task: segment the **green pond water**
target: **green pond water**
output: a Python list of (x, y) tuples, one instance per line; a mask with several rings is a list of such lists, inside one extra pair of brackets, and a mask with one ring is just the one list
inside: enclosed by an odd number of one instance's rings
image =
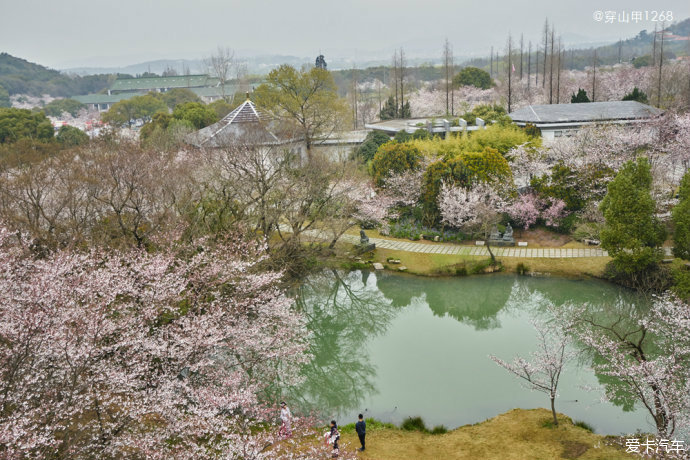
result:
[[(298, 304), (306, 314), (311, 333), (313, 361), (303, 370), (305, 382), (289, 391), (292, 405), (316, 410), (326, 417), (335, 417), (340, 424), (355, 421), (359, 412), (386, 421), (399, 423), (407, 416), (421, 415), (429, 427), (442, 424), (449, 428), (479, 422), (514, 408), (548, 407), (548, 396), (528, 390), (515, 378), (488, 358), (489, 353), (510, 361), (517, 353), (526, 357), (536, 349), (536, 337), (530, 319), (545, 316), (547, 304), (561, 305), (566, 301), (595, 303), (614, 306), (622, 300), (642, 304), (633, 294), (603, 282), (499, 275), (458, 278), (428, 278), (362, 271), (347, 272), (328, 270), (307, 279), (297, 291)], [(602, 434), (617, 434), (652, 429), (647, 415), (640, 410), (625, 410), (601, 399), (601, 392), (586, 389), (603, 385), (590, 367), (591, 358), (583, 357), (569, 364), (561, 378), (556, 409), (576, 420), (584, 420)]]

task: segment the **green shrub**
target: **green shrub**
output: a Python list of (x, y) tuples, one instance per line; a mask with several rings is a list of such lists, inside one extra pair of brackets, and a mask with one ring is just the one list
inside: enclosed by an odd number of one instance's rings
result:
[(595, 431), (593, 427), (591, 425), (584, 421), (575, 421), (574, 420), (573, 425), (579, 427), (592, 433), (596, 432)]
[(393, 174), (399, 174), (409, 170), (417, 169), (421, 163), (421, 155), (418, 148), (408, 143), (400, 143), (395, 141), (391, 141), (384, 144), (379, 147), (370, 164), (371, 172), (375, 181), (378, 186), (382, 186), (386, 178)]
[(422, 418), (418, 416), (414, 417), (409, 417), (405, 419), (401, 425), (401, 429), (407, 431), (411, 431), (428, 432), (428, 431)]
[(518, 275), (525, 275), (529, 274), (530, 270), (528, 266), (525, 264), (521, 262), (517, 264), (516, 271)]
[(430, 433), (434, 435), (443, 434), (444, 434), (448, 432), (447, 428), (443, 425), (437, 425), (432, 429)]
[(676, 260), (671, 269), (671, 274), (673, 282), (671, 289), (676, 296), (686, 301), (690, 300), (690, 271), (689, 267), (685, 266), (683, 262)]

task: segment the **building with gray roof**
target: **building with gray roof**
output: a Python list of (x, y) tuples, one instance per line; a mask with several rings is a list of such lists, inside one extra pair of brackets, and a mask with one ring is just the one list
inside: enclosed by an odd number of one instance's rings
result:
[(541, 130), (542, 137), (546, 140), (550, 140), (567, 135), (584, 126), (596, 124), (631, 124), (648, 122), (664, 112), (660, 109), (635, 101), (610, 101), (600, 102), (539, 105), (529, 105), (508, 114), (517, 126), (533, 125)]

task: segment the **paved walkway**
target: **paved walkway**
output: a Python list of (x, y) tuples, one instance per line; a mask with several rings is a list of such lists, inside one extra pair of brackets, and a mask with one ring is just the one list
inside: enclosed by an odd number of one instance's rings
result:
[[(438, 254), (479, 256), (489, 256), (488, 248), (481, 246), (464, 246), (446, 243), (421, 243), (410, 241), (391, 240), (371, 237), (369, 243), (374, 243), (377, 248), (398, 250), (408, 252)], [(514, 247), (492, 247), (492, 251), (496, 257), (541, 258), (566, 258), (589, 257), (608, 257), (608, 252), (598, 248), (536, 248)], [(340, 240), (357, 244), (360, 240), (359, 236), (345, 234)]]
[[(423, 243), (411, 241), (370, 237), (369, 242), (375, 244), (376, 248), (397, 250), (407, 252), (436, 254), (482, 256), (489, 257), (489, 252), (485, 246), (466, 246), (448, 243), (435, 243), (429, 242)], [(535, 258), (573, 258), (596, 257), (608, 257), (608, 252), (598, 247), (586, 248), (540, 248), (518, 247), (492, 247), (492, 252), (498, 257)], [(361, 241), (359, 235), (345, 234), (340, 237), (340, 241), (357, 244)], [(326, 240), (332, 238), (312, 229), (303, 233), (311, 238)], [(664, 247), (665, 256), (672, 256), (672, 248)], [(289, 232), (289, 227), (281, 226), (281, 230)]]

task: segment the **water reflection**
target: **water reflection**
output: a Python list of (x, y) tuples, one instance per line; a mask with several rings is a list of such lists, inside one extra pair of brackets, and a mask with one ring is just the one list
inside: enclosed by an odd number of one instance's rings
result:
[(316, 408), (326, 414), (357, 408), (365, 396), (376, 392), (375, 380), (376, 370), (370, 363), (367, 343), (371, 338), (384, 333), (397, 308), (376, 287), (376, 276), (370, 276), (369, 272), (353, 272), (347, 273), (330, 270), (308, 278), (300, 287), (296, 298), (298, 306), (307, 317), (308, 327), (314, 338), (309, 352), (315, 357), (302, 371), (306, 379), (304, 384), (290, 390), (290, 398), (304, 408)]
[[(633, 315), (637, 299), (631, 294), (601, 282), (521, 278), (502, 276), (433, 279), (393, 274), (328, 270), (308, 278), (296, 293), (297, 303), (307, 317), (314, 339), (310, 350), (315, 359), (303, 369), (304, 384), (290, 390), (289, 396), (294, 405), (318, 410), (325, 415), (353, 415), (368, 408), (372, 415), (385, 418), (400, 407), (399, 415), (424, 415), (429, 422), (456, 426), (479, 421), (515, 407), (539, 407), (544, 405), (537, 395), (520, 392), (519, 384), (486, 358), (490, 352), (509, 359), (516, 353), (525, 355), (534, 350), (533, 331), (528, 319), (542, 314), (549, 305), (560, 305), (567, 301), (606, 306), (593, 308), (592, 314), (624, 319)], [(625, 421), (619, 408), (601, 406), (598, 395), (577, 388), (583, 383), (596, 385), (597, 381), (591, 370), (585, 375), (574, 369), (569, 379), (564, 380), (562, 401), (580, 401), (579, 406), (562, 407), (563, 411), (576, 418), (579, 410), (592, 423), (592, 417), (612, 419), (599, 424), (608, 432), (616, 432), (618, 426), (639, 427), (639, 417)], [(616, 383), (599, 377), (600, 383), (611, 384)]]

